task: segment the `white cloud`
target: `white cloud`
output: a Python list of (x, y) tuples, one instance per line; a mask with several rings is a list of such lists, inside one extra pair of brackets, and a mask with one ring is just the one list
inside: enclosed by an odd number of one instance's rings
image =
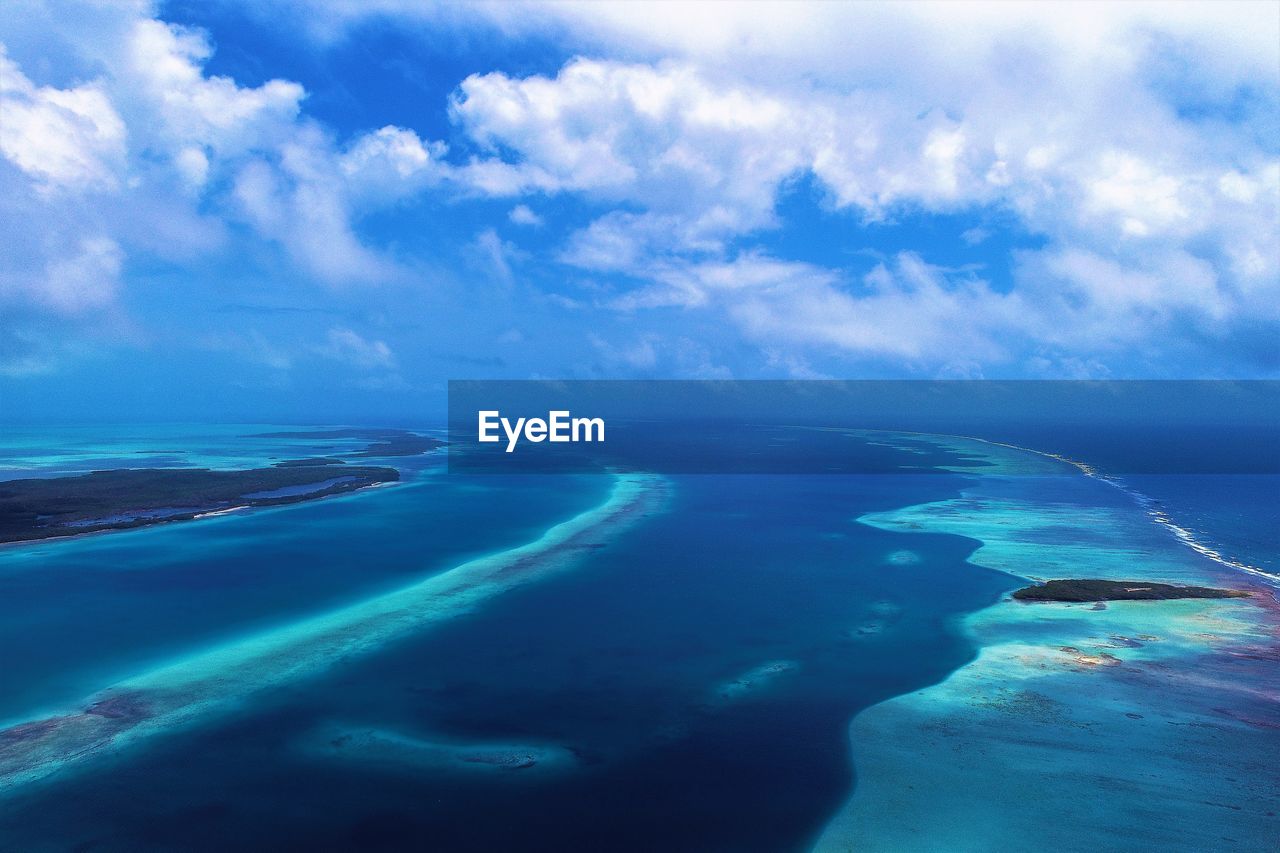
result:
[(1034, 330), (1037, 342), (1079, 352), (1110, 353), (1128, 346), (1139, 346), (1177, 336), (1180, 323), (1195, 325), (1208, 332), (1221, 329), (1235, 307), (1220, 285), (1213, 265), (1185, 251), (1152, 254), (1147, 260), (1124, 263), (1081, 249), (1065, 249), (1025, 255), (1021, 272), (1022, 290), (1035, 317)]
[[(727, 260), (661, 264), (650, 271), (652, 283), (613, 299), (612, 306), (624, 312), (663, 307), (710, 309), (721, 313), (766, 354), (768, 363), (799, 377), (812, 369), (800, 353), (844, 354), (875, 363), (941, 376), (982, 375), (981, 366), (1024, 369), (1045, 375), (1077, 375), (1086, 363), (1091, 376), (1107, 375), (1104, 360), (1134, 347), (1156, 351), (1151, 340), (1177, 339), (1189, 317), (1209, 339), (1224, 332), (1231, 307), (1218, 289), (1213, 266), (1187, 253), (1156, 257), (1146, 266), (1124, 265), (1080, 249), (1024, 254), (1017, 290), (1004, 294), (970, 272), (949, 270), (928, 264), (916, 253), (901, 253), (858, 278), (807, 263), (782, 260), (753, 251)], [(1039, 353), (1034, 360), (1019, 364), (1026, 352)]]
[(472, 164), (460, 177), (495, 196), (535, 192), (582, 192), (604, 201), (635, 201), (660, 214), (680, 214), (688, 241), (716, 240), (728, 234), (773, 223), (773, 197), (778, 183), (804, 166), (802, 125), (812, 122), (787, 105), (762, 93), (712, 85), (693, 69), (682, 66), (651, 66), (580, 60), (566, 65), (555, 78), (512, 79), (498, 72), (466, 78), (451, 109), (455, 120), (480, 144), (517, 153), (514, 160), (487, 159)]
[[(154, 19), (148, 3), (85, 5), (28, 3), (24, 12), (0, 21), (0, 52), (0, 154), (18, 170), (0, 173), (0, 185), (14, 229), (15, 260), (0, 267), (0, 299), (21, 307), (23, 316), (42, 310), (65, 316), (86, 313), (88, 306), (118, 310), (119, 268), (132, 253), (191, 263), (231, 246), (227, 223), (247, 224), (260, 238), (279, 245), (294, 271), (327, 285), (381, 281), (401, 275), (396, 262), (362, 240), (353, 224), (362, 213), (389, 205), (443, 179), (443, 144), (426, 142), (400, 127), (382, 127), (338, 146), (324, 129), (301, 113), (306, 93), (299, 83), (274, 78), (251, 88), (204, 70), (213, 48), (205, 34)], [(11, 57), (20, 55), (58, 83), (37, 81)], [(97, 235), (80, 241), (75, 234)]]
[(115, 242), (105, 237), (83, 239), (74, 256), (58, 259), (50, 264), (38, 296), (59, 313), (74, 314), (105, 307), (113, 302), (123, 259), (123, 252)]
[[(1130, 2), (1089, 6), (1087, 16), (1073, 2), (1001, 3), (947, 2), (943, 0), (905, 4), (816, 3), (803, 6), (779, 0), (724, 0), (698, 3), (667, 0), (642, 4), (599, 0), (517, 0), (428, 5), (414, 0), (364, 0), (358, 3), (335, 3), (330, 0), (285, 0), (286, 14), (321, 39), (341, 38), (352, 26), (370, 18), (398, 18), (438, 26), (467, 26), (484, 19), (506, 36), (552, 32), (604, 49), (693, 58), (708, 64), (733, 66), (740, 74), (753, 69), (759, 77), (852, 75), (875, 80), (904, 77), (935, 80), (935, 84), (963, 89), (978, 74), (992, 50), (1032, 38), (1046, 43), (1046, 52), (1074, 54), (1084, 63), (1128, 61), (1134, 42), (1158, 33), (1202, 48), (1196, 58), (1215, 75), (1227, 78), (1274, 71), (1273, 57), (1280, 30), (1268, 0), (1210, 3)], [(939, 71), (954, 71), (950, 78), (940, 77)]]
[(619, 340), (611, 340), (596, 332), (589, 332), (586, 337), (598, 359), (598, 367), (604, 368), (606, 375), (621, 375), (639, 378), (665, 377), (687, 379), (730, 379), (734, 376), (729, 369), (715, 362), (712, 352), (704, 343), (682, 336), (648, 332), (635, 336), (621, 335)]
[(621, 366), (630, 371), (650, 371), (658, 364), (658, 352), (655, 337), (649, 336), (621, 345), (615, 345), (596, 333), (590, 333), (587, 338), (600, 355), (612, 366)]
[(387, 126), (360, 136), (338, 160), (338, 172), (343, 176), (352, 197), (384, 201), (411, 195), (432, 184), (444, 180), (450, 169), (441, 161), (447, 149), (442, 142), (425, 142), (411, 131), (392, 126)]
[[(872, 59), (844, 61), (824, 53), (812, 20), (799, 25), (813, 62), (786, 53), (790, 30), (722, 56), (664, 31), (658, 35), (614, 6), (600, 13), (577, 8), (592, 26), (620, 27), (642, 42), (652, 37), (687, 58), (650, 63), (574, 60), (553, 77), (515, 79), (495, 72), (464, 80), (453, 114), (462, 127), (491, 148), (491, 158), (471, 165), (489, 178), (481, 188), (494, 194), (571, 193), (626, 209), (607, 212), (569, 237), (559, 260), (596, 273), (619, 273), (651, 282), (609, 302), (620, 309), (708, 306), (727, 312), (755, 339), (931, 364), (964, 357), (1011, 364), (1016, 353), (1039, 344), (1083, 348), (1088, 358), (1175, 337), (1188, 325), (1223, 340), (1234, 323), (1274, 322), (1280, 291), (1275, 245), (1280, 244), (1280, 158), (1261, 145), (1250, 121), (1201, 123), (1182, 116), (1170, 101), (1186, 93), (1162, 87), (1153, 77), (1171, 61), (1202, 60), (1201, 85), (1219, 89), (1246, 81), (1274, 101), (1280, 94), (1259, 59), (1279, 60), (1277, 47), (1215, 25), (1198, 31), (1180, 12), (1164, 22), (1148, 8), (1092, 22), (1097, 40), (1078, 41), (1063, 13), (1038, 22), (1022, 6), (990, 36), (969, 19), (956, 36), (897, 7), (879, 12), (872, 32), (918, 33), (911, 55), (931, 53), (929, 76), (904, 68), (877, 80)], [(775, 226), (775, 204), (792, 177), (808, 174), (827, 195), (826, 204), (850, 215), (849, 227), (931, 211), (944, 213), (980, 209), (1013, 214), (1021, 229), (1041, 237), (1046, 246), (1017, 263), (1012, 296), (983, 285), (920, 279), (899, 259), (890, 285), (845, 292), (832, 283), (845, 275), (736, 248)], [(756, 52), (812, 71), (816, 80), (752, 72)], [(733, 9), (723, 27), (763, 35), (755, 10)], [(1203, 54), (1227, 42), (1246, 52), (1238, 65), (1215, 64)], [(827, 8), (806, 7), (800, 18), (823, 19)], [(989, 235), (972, 228), (964, 239), (976, 245)], [(850, 26), (841, 37), (875, 40)], [(1256, 19), (1256, 6), (1226, 12)], [(765, 289), (748, 285), (762, 276), (775, 279)]]
[(520, 204), (511, 209), (508, 215), (509, 220), (514, 224), (531, 227), (539, 227), (543, 225), (543, 219), (539, 216), (526, 205)]
[[(399, 259), (361, 239), (361, 216), (438, 188), (511, 199), (510, 222), (533, 227), (542, 222), (526, 202), (562, 194), (583, 198), (597, 213), (547, 250), (553, 258), (611, 281), (599, 302), (637, 318), (642, 309), (704, 310), (730, 319), (779, 368), (803, 374), (819, 356), (883, 359), (960, 374), (1034, 354), (1043, 368), (1099, 373), (1112, 353), (1180, 342), (1185, 331), (1223, 348), (1235, 329), (1280, 323), (1280, 158), (1268, 135), (1277, 101), (1280, 22), (1272, 4), (1106, 4), (1081, 12), (1069, 4), (692, 4), (673, 9), (610, 3), (517, 3), (435, 7), (398, 0), (332, 4), (297, 1), (250, 11), (333, 38), (368, 15), (410, 18), (437, 27), (467, 28), (481, 18), (503, 35), (551, 35), (595, 58), (570, 61), (554, 75), (517, 78), (496, 70), (462, 80), (449, 109), (469, 160), (400, 126), (385, 126), (342, 140), (303, 113), (306, 93), (298, 83), (274, 79), (252, 88), (205, 71), (212, 47), (205, 35), (155, 20), (147, 3), (31, 5), (0, 23), (0, 87), (6, 126), (1, 136), (3, 211), (16, 225), (3, 247), (21, 261), (0, 260), (0, 301), (69, 318), (114, 308), (125, 258), (137, 253), (190, 261), (234, 245), (227, 235), (247, 230), (280, 249), (293, 271), (323, 284), (343, 284), (404, 278)], [(1044, 248), (1018, 255), (1009, 294), (975, 277), (928, 265), (929, 249), (899, 254), (865, 276), (767, 252), (781, 193), (799, 177), (815, 186), (828, 213), (845, 217), (849, 232), (919, 214), (981, 211), (1038, 238)], [(515, 249), (486, 228), (467, 251), (508, 281)], [(983, 226), (962, 237), (976, 246), (991, 236)]]
[(47, 86), (36, 87), (7, 56), (0, 44), (0, 112), (3, 116), (3, 130), (0, 134), (0, 153), (33, 178), (42, 189), (109, 189), (118, 185), (126, 156), (126, 128), (103, 88), (96, 82), (64, 89)]
[(393, 369), (396, 365), (396, 360), (389, 346), (381, 340), (368, 340), (349, 328), (334, 327), (327, 332), (326, 344), (321, 350), (322, 354), (334, 359), (362, 369)]
[(571, 234), (560, 256), (561, 261), (580, 268), (600, 272), (621, 272), (630, 274), (642, 268), (657, 256), (678, 252), (695, 253), (716, 252), (722, 243), (697, 234), (695, 226), (683, 218), (672, 214), (640, 214), (615, 211), (603, 215), (584, 228)]
[(512, 263), (520, 260), (523, 256), (519, 249), (509, 242), (502, 239), (493, 228), (486, 228), (480, 232), (470, 246), (470, 254), (478, 267), (502, 283), (508, 285), (514, 282)]
[[(854, 286), (835, 273), (809, 264), (782, 261), (757, 254), (742, 255), (725, 262), (699, 264), (687, 270), (666, 273), (665, 287), (672, 303), (718, 305), (744, 333), (774, 355), (799, 345), (821, 349), (854, 352), (870, 358), (895, 359), (920, 366), (943, 364), (960, 359), (994, 362), (1007, 360), (1009, 353), (997, 340), (997, 332), (1019, 327), (1026, 305), (1019, 296), (996, 294), (985, 282), (967, 277), (948, 277), (943, 270), (927, 265), (917, 256), (907, 253), (898, 256), (890, 266), (879, 265)], [(962, 315), (968, 322), (955, 322)]]
[[(352, 227), (352, 204), (332, 147), (318, 128), (301, 128), (295, 138), (279, 148), (278, 157), (259, 156), (242, 165), (235, 177), (232, 194), (240, 214), (262, 234), (281, 243), (298, 267), (325, 283), (381, 281), (396, 276), (393, 263), (363, 245)], [(371, 168), (367, 160), (359, 166)]]
[[(1135, 236), (1185, 236), (1211, 227), (1211, 209), (1192, 215), (1211, 194), (1245, 204), (1257, 172), (1276, 163), (1250, 141), (1247, 129), (1214, 140), (1232, 160), (1251, 164), (1225, 177), (1202, 169), (1208, 141), (1180, 119), (1139, 78), (1101, 73), (1087, 82), (1089, 98), (1063, 88), (1061, 100), (1018, 81), (993, 83), (945, 108), (930, 105), (928, 92), (904, 91), (891, 97), (866, 89), (838, 95), (809, 85), (784, 88), (726, 83), (694, 66), (665, 63), (654, 66), (576, 59), (553, 77), (514, 79), (498, 73), (470, 77), (461, 84), (453, 116), (476, 140), (493, 147), (494, 157), (471, 164), (468, 173), (479, 189), (499, 196), (535, 192), (579, 192), (600, 200), (642, 205), (646, 212), (682, 218), (684, 240), (713, 240), (772, 226), (778, 189), (788, 178), (808, 172), (818, 178), (838, 208), (851, 208), (866, 219), (880, 219), (911, 206), (944, 211), (996, 203), (1014, 208), (1034, 230), (1121, 231)], [(1111, 107), (1115, 90), (1126, 91), (1125, 108)]]
[(1096, 177), (1086, 183), (1087, 204), (1092, 211), (1103, 217), (1114, 217), (1123, 233), (1139, 237), (1147, 236), (1154, 231), (1166, 231), (1174, 229), (1189, 219), (1189, 211), (1182, 198), (1189, 191), (1177, 177), (1160, 173), (1131, 154), (1110, 154), (1103, 157)]
[(230, 156), (259, 147), (286, 136), (298, 115), (305, 92), (299, 83), (275, 79), (255, 88), (241, 87), (228, 77), (204, 75), (203, 66), (213, 52), (204, 34), (145, 17), (134, 24), (122, 57), (113, 64), (113, 81), (119, 88), (119, 97), (132, 102), (133, 109), (147, 113), (152, 119), (142, 130), (174, 152), (188, 151), (187, 145), (203, 146), (222, 156)]

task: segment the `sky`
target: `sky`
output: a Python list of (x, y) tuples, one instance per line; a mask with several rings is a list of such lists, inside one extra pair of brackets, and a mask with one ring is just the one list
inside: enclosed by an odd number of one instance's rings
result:
[(0, 420), (424, 421), (443, 413), (446, 380), (464, 378), (1280, 378), (1280, 2), (1143, 4), (425, 3), (395, 0), (114, 2), (9, 0), (0, 18)]

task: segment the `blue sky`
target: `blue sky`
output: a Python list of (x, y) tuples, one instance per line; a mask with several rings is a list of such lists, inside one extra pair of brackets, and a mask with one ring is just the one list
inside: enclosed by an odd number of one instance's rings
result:
[(1280, 376), (1280, 4), (1067, 4), (428, 4), (403, 2), (17, 2), (0, 11), (0, 213), (0, 418), (414, 420), (439, 414), (447, 378), (1009, 378), (1255, 378)]

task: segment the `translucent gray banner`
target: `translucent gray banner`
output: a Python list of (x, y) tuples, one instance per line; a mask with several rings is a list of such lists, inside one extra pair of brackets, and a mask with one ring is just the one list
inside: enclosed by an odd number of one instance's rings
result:
[(472, 473), (570, 473), (609, 470), (646, 470), (661, 473), (915, 473), (971, 463), (960, 450), (929, 440), (929, 436), (964, 436), (1088, 462), (1110, 473), (1280, 474), (1280, 381), (662, 381), (658, 380), (482, 381), (449, 382), (449, 470)]

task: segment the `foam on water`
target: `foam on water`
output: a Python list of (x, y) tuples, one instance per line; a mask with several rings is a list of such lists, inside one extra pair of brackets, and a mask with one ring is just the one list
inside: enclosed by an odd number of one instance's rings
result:
[(1131, 498), (1146, 514), (1151, 521), (1163, 527), (1179, 541), (1199, 554), (1225, 567), (1245, 572), (1275, 585), (1280, 585), (1280, 577), (1242, 561), (1230, 558), (1217, 549), (1204, 542), (1191, 530), (1174, 522), (1154, 499), (1124, 482), (1121, 478), (1103, 473), (1086, 463), (1062, 455), (1019, 446), (980, 439), (971, 439), (991, 446), (1035, 455), (1060, 462), (1075, 468), (1086, 476), (1118, 489)]

